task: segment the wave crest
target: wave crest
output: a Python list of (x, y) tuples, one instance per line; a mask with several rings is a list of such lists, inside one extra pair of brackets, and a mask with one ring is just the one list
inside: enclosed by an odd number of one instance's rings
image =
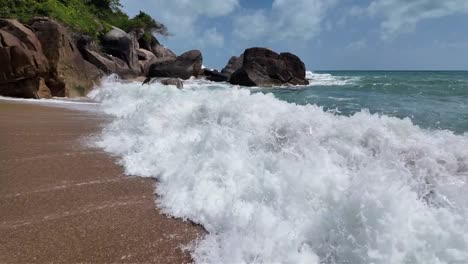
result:
[(468, 175), (468, 137), (455, 135), (448, 131), (427, 131), (413, 125), (410, 120), (372, 114), (362, 111), (350, 117), (334, 115), (315, 105), (302, 106), (281, 101), (270, 94), (253, 93), (243, 89), (212, 89), (192, 81), (186, 91), (155, 84), (142, 86), (135, 83), (122, 84), (111, 79), (90, 94), (93, 99), (100, 101), (105, 112), (115, 117), (114, 121), (106, 127), (96, 145), (121, 157), (121, 163), (127, 174), (158, 178), (158, 204), (167, 214), (191, 220), (204, 226), (209, 234), (197, 242), (193, 250), (193, 257), (197, 263), (447, 263), (466, 262), (468, 258), (467, 188), (465, 180)]

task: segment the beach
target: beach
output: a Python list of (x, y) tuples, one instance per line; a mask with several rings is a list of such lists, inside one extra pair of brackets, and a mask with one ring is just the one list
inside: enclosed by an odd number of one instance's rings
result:
[(165, 216), (156, 208), (154, 193), (155, 180), (136, 177), (125, 176), (121, 167), (116, 164), (116, 159), (101, 150), (87, 147), (86, 141), (89, 136), (98, 133), (109, 118), (95, 112), (86, 112), (21, 102), (0, 101), (0, 200), (0, 263), (52, 262), (67, 263), (87, 262), (91, 263), (128, 262), (149, 263), (191, 263), (190, 253), (181, 249), (202, 234), (202, 229), (194, 224)]

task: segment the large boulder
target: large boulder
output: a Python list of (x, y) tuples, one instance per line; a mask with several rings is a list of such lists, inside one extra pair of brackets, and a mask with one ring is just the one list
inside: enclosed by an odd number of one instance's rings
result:
[(229, 78), (229, 75), (224, 73), (222, 73), (216, 70), (203, 69), (203, 74), (207, 80), (209, 80), (215, 82), (227, 82)]
[(192, 76), (197, 77), (202, 74), (202, 60), (203, 60), (201, 52), (198, 50), (191, 50), (179, 56), (176, 59), (172, 59), (159, 61), (151, 65), (147, 77), (170, 77), (175, 78), (188, 79)]
[(83, 49), (82, 52), (85, 59), (94, 65), (106, 74), (116, 74), (124, 78), (128, 78), (135, 77), (134, 70), (130, 69), (126, 62), (116, 57), (103, 53), (96, 51), (88, 49)]
[(116, 57), (124, 61), (134, 73), (135, 76), (140, 75), (141, 71), (140, 65), (138, 60), (138, 56), (137, 49), (139, 48), (138, 39), (138, 34), (128, 34), (124, 31), (118, 28), (114, 27), (101, 38), (101, 42), (104, 52)]
[[(48, 74), (48, 63), (46, 58), (43, 54), (41, 44), (31, 29), (15, 20), (4, 19), (0, 19), (0, 95), (6, 96), (26, 98), (39, 98), (43, 95), (47, 97), (47, 87), (41, 85), (41, 79)], [(38, 94), (39, 87), (42, 91)]]
[(142, 71), (143, 75), (147, 75), (149, 71), (150, 66), (158, 61), (158, 58), (151, 52), (145, 49), (141, 49), (141, 48), (137, 50), (138, 57), (141, 69), (141, 73)]
[(51, 92), (52, 96), (67, 96), (71, 97), (82, 96), (93, 87), (103, 74), (99, 71), (95, 66), (84, 60), (68, 31), (62, 25), (51, 19), (47, 18), (34, 18), (31, 22), (31, 26), (35, 31), (37, 36), (41, 43), (44, 53), (48, 60), (50, 68), (48, 77), (45, 81)]
[(157, 58), (176, 58), (177, 56), (173, 51), (166, 47), (162, 45), (158, 45), (154, 47), (150, 50), (156, 55)]
[(243, 61), (243, 55), (242, 53), (239, 57), (235, 56), (232, 56), (225, 67), (221, 70), (221, 73), (226, 74), (229, 76), (230, 76), (236, 71), (242, 67)]
[(283, 53), (279, 54), (266, 48), (250, 48), (245, 51), (243, 55), (242, 67), (235, 71), (231, 76), (229, 80), (231, 84), (246, 86), (256, 86), (267, 87), (285, 85), (307, 85), (308, 83), (305, 77), (305, 64), (296, 55), (289, 53)]
[(30, 26), (23, 24), (16, 20), (8, 19), (0, 19), (0, 28), (10, 33), (20, 40), (21, 42), (25, 44), (28, 49), (38, 52), (42, 52), (42, 47), (40, 42)]
[(167, 48), (160, 44), (160, 42), (153, 36), (150, 37), (152, 38), (148, 41), (145, 37), (142, 37), (138, 40), (140, 49), (144, 49), (150, 51), (158, 58), (174, 58), (174, 60), (177, 56), (173, 51)]

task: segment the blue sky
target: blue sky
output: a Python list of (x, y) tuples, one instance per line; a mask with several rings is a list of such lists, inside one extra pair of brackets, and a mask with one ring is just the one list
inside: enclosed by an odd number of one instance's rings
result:
[(151, 15), (157, 20), (165, 24), (174, 35), (168, 38), (158, 37), (161, 42), (179, 54), (191, 49), (200, 49), (203, 54), (205, 67), (222, 68), (232, 55), (239, 55), (246, 48), (255, 46), (268, 47), (278, 52), (289, 51), (300, 56), (309, 70), (355, 70), (370, 69), (407, 70), (411, 69), (430, 70), (468, 70), (468, 0), (121, 0), (125, 11), (130, 15), (135, 15), (141, 10)]

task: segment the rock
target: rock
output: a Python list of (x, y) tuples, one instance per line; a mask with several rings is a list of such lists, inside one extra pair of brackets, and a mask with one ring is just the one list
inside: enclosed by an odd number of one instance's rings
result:
[(26, 98), (39, 98), (38, 92), (40, 79), (48, 74), (48, 63), (46, 58), (42, 53), (42, 49), (41, 44), (31, 29), (14, 20), (0, 19), (0, 95), (6, 96)]
[(305, 65), (296, 55), (289, 53), (283, 53), (279, 54), (268, 49), (264, 48), (250, 48), (245, 51), (242, 66), (231, 75), (229, 82), (232, 84), (247, 86), (256, 86), (267, 87), (283, 85), (307, 85), (308, 83), (305, 77)]
[(82, 56), (84, 56), (83, 51), (87, 49), (90, 50), (98, 52), (100, 51), (100, 47), (99, 46), (96, 42), (91, 36), (83, 34), (75, 34), (75, 39), (76, 45), (79, 50), (82, 54)]
[(86, 49), (83, 51), (85, 59), (107, 74), (112, 74), (114, 73), (124, 78), (129, 78), (134, 77), (134, 71), (122, 60), (116, 57), (106, 54)]
[(202, 60), (203, 60), (201, 52), (198, 50), (193, 50), (185, 53), (179, 56), (175, 60), (171, 59), (163, 61), (159, 61), (151, 65), (149, 72), (147, 77), (171, 77), (175, 78), (188, 79), (192, 76), (196, 77), (202, 74)]
[(177, 87), (179, 89), (183, 89), (183, 82), (181, 79), (177, 78), (154, 78), (148, 77), (143, 83), (143, 84), (147, 84), (160, 83), (164, 85), (173, 85)]
[(177, 56), (173, 51), (167, 48), (162, 45), (157, 45), (157, 46), (152, 48), (152, 52), (156, 55), (157, 58), (174, 58), (174, 60)]
[(103, 51), (124, 61), (133, 72), (135, 76), (141, 74), (141, 70), (138, 58), (137, 50), (139, 46), (136, 34), (131, 35), (120, 29), (113, 26), (113, 29), (105, 34), (101, 39), (101, 43), (103, 47)]
[(226, 74), (229, 76), (242, 67), (244, 57), (242, 53), (239, 57), (235, 56), (232, 56), (225, 67), (222, 69), (221, 73)]
[(52, 96), (69, 96), (71, 97), (82, 96), (94, 86), (102, 76), (101, 72), (94, 66), (88, 62), (84, 60), (68, 31), (62, 25), (51, 19), (47, 18), (34, 18), (31, 22), (31, 26), (36, 32), (36, 34), (42, 45), (43, 51), (49, 62), (49, 75), (46, 79), (46, 84), (50, 89)]
[(38, 98), (51, 98), (52, 96), (51, 92), (47, 85), (46, 84), (45, 80), (42, 78), (40, 78), (39, 83), (39, 85), (37, 93)]
[(227, 82), (230, 75), (222, 73), (216, 70), (212, 70), (204, 69), (203, 72), (203, 74), (206, 78), (207, 79), (214, 82)]
[(8, 32), (18, 38), (21, 42), (25, 44), (28, 49), (38, 52), (42, 52), (42, 47), (40, 42), (37, 37), (34, 33), (32, 28), (27, 25), (22, 25), (19, 21), (10, 19), (0, 19), (0, 26), (3, 30)]
[(153, 36), (152, 36), (150, 41), (148, 41), (143, 37), (139, 39), (139, 44), (140, 48), (145, 49), (152, 52), (158, 58), (173, 58), (175, 59), (177, 57), (175, 53), (171, 50), (167, 48), (160, 44), (160, 42)]
[(152, 35), (150, 40), (148, 40), (145, 38), (143, 38), (143, 37), (138, 40), (139, 44), (139, 47), (147, 50), (152, 51), (152, 48), (158, 46), (156, 45), (161, 45), (159, 41)]
[(141, 72), (145, 75), (147, 75), (149, 71), (149, 69), (152, 64), (157, 62), (158, 60), (155, 55), (151, 52), (147, 50), (143, 49), (138, 49), (137, 52), (140, 65), (141, 69)]

